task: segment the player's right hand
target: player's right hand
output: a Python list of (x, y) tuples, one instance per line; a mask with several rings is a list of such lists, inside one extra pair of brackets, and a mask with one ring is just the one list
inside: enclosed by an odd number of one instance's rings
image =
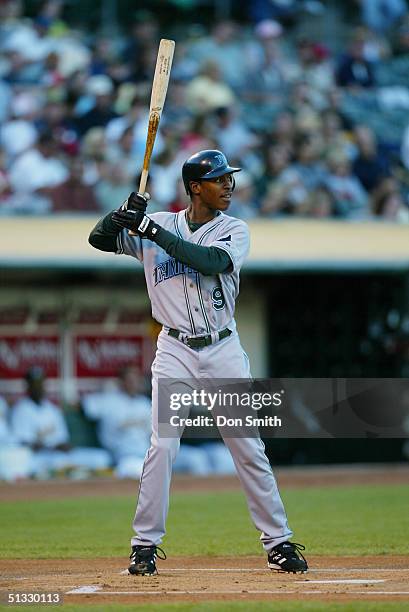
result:
[(150, 195), (147, 191), (143, 194), (132, 192), (128, 197), (123, 203), (118, 210), (122, 212), (128, 210), (136, 210), (140, 211), (144, 213), (146, 210), (148, 202), (150, 198)]

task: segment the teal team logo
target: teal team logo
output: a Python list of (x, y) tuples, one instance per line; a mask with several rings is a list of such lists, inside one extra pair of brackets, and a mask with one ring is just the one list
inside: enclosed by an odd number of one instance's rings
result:
[(225, 306), (225, 301), (221, 286), (216, 286), (212, 291), (212, 300), (213, 308), (217, 310), (222, 310)]

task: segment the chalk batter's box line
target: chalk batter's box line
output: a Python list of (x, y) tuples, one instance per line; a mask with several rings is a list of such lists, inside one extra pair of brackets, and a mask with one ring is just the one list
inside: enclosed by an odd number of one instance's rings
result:
[[(366, 572), (409, 572), (409, 568), (371, 568), (330, 568), (322, 569), (314, 568), (308, 569), (308, 574), (315, 572), (316, 573), (334, 573), (349, 572), (353, 573)], [(163, 568), (164, 573), (175, 572), (254, 572), (261, 572), (265, 573), (267, 568), (262, 567), (258, 568)], [(127, 574), (127, 569), (123, 572), (119, 574)]]
[(81, 591), (72, 590), (64, 593), (67, 595), (73, 594), (78, 595), (112, 595), (116, 596), (127, 595), (138, 596), (154, 595), (158, 596), (169, 595), (200, 595), (204, 596), (213, 595), (246, 595), (273, 594), (286, 595), (290, 594), (299, 595), (315, 595), (319, 594), (332, 595), (344, 595), (348, 597), (356, 595), (364, 595), (368, 596), (379, 595), (388, 596), (405, 595), (409, 596), (409, 591), (357, 591), (341, 592), (326, 590), (278, 590), (228, 590), (206, 591), (201, 590), (171, 591), (98, 591), (92, 590), (86, 591), (85, 588)]

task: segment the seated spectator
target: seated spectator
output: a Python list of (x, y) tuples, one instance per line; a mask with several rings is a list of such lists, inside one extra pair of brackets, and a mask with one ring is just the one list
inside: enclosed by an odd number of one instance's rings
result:
[(326, 109), (321, 115), (321, 127), (322, 149), (322, 153), (324, 157), (331, 151), (335, 149), (343, 150), (346, 155), (347, 155), (350, 159), (354, 151), (354, 145), (352, 144), (350, 135), (344, 128), (341, 115), (334, 109)]
[(94, 127), (105, 127), (112, 119), (116, 117), (116, 113), (113, 110), (113, 91), (114, 89), (112, 81), (107, 75), (95, 75), (89, 78), (87, 84), (86, 92), (90, 99), (91, 108), (76, 118), (75, 127), (78, 133), (82, 136), (89, 130)]
[(101, 179), (105, 171), (107, 155), (107, 145), (104, 128), (96, 127), (90, 129), (82, 139), (81, 154), (84, 161), (84, 176), (83, 176), (85, 184), (93, 186)]
[(230, 86), (235, 87), (241, 79), (242, 73), (241, 66), (243, 58), (243, 51), (242, 42), (240, 39), (240, 30), (235, 22), (227, 20), (218, 20), (211, 30), (210, 35), (200, 37), (191, 43), (189, 49), (189, 56), (197, 66), (201, 66), (206, 62), (210, 61), (217, 64), (220, 68), (223, 80)]
[(31, 450), (20, 445), (14, 437), (9, 424), (9, 409), (5, 400), (0, 395), (0, 480), (13, 481), (22, 478), (27, 478), (32, 474), (33, 464), (33, 459)]
[(409, 210), (399, 192), (395, 192), (393, 193), (386, 193), (383, 197), (379, 198), (376, 204), (376, 208), (374, 210), (374, 215), (379, 218), (387, 221), (391, 221), (399, 223), (409, 223)]
[(119, 373), (117, 390), (87, 394), (82, 398), (81, 403), (85, 416), (90, 419), (97, 422), (97, 429), (99, 441), (102, 447), (109, 451), (115, 462), (115, 471), (118, 476), (123, 478), (128, 477), (137, 478), (141, 476), (144, 457), (149, 446), (151, 415), (151, 401), (142, 393), (141, 380), (135, 367), (130, 366), (123, 368)]
[(290, 62), (283, 52), (280, 41), (283, 29), (279, 23), (272, 20), (263, 20), (255, 26), (255, 39), (249, 43), (241, 63), (245, 68), (240, 89), (241, 98), (250, 103), (269, 104), (281, 101), (287, 85), (295, 79), (296, 72), (294, 63)]
[(306, 38), (302, 38), (297, 42), (298, 61), (299, 65), (298, 67), (299, 73), (297, 76), (308, 82), (311, 88), (315, 108), (325, 108), (326, 104), (326, 97), (329, 91), (333, 88), (335, 84), (333, 67), (329, 59), (329, 52), (327, 48), (320, 44)]
[(364, 24), (374, 31), (382, 34), (386, 32), (401, 19), (402, 19), (407, 12), (407, 5), (405, 0), (360, 0), (361, 8), (361, 18)]
[(43, 188), (52, 187), (60, 184), (68, 178), (68, 170), (66, 165), (60, 158), (56, 142), (49, 133), (41, 135), (36, 145), (20, 155), (12, 164), (10, 168), (10, 181), (14, 191), (24, 193), (31, 193)]
[(61, 184), (68, 179), (68, 169), (66, 163), (60, 157), (57, 144), (50, 134), (44, 134), (39, 138), (38, 143), (18, 156), (11, 165), (9, 171), (9, 181), (13, 192), (8, 199), (6, 204), (2, 207), (4, 212), (8, 207), (10, 212), (28, 214), (41, 214), (49, 212), (51, 208), (51, 199), (42, 191)]
[(386, 157), (381, 155), (378, 149), (375, 135), (371, 129), (365, 126), (358, 126), (355, 130), (355, 140), (358, 150), (358, 156), (354, 159), (352, 167), (353, 172), (358, 178), (365, 189), (370, 194), (382, 179), (390, 173), (389, 163)]
[(134, 180), (137, 173), (142, 164), (142, 160), (140, 154), (134, 151), (133, 144), (133, 132), (134, 130), (133, 126), (128, 126), (121, 135), (118, 140), (111, 143), (107, 150), (107, 162), (114, 165), (120, 165), (123, 169), (124, 173), (128, 176), (129, 180)]
[(66, 181), (55, 187), (42, 190), (42, 193), (51, 200), (52, 212), (95, 212), (100, 210), (92, 188), (84, 183), (84, 164), (81, 158), (77, 157), (70, 160), (69, 165), (69, 175)]
[(186, 89), (186, 102), (189, 109), (194, 113), (199, 114), (214, 111), (216, 108), (229, 106), (235, 103), (236, 99), (234, 92), (222, 79), (221, 72), (217, 62), (208, 60), (202, 67), (199, 73), (188, 85)]
[(274, 182), (280, 175), (290, 162), (291, 156), (291, 148), (286, 144), (282, 144), (279, 142), (275, 142), (275, 143), (267, 145), (264, 151), (264, 171), (261, 179), (257, 182), (258, 196), (263, 197)]
[[(267, 192), (261, 206), (261, 210), (263, 214), (275, 215), (281, 213), (303, 215), (307, 210), (309, 194), (315, 189), (322, 184), (326, 176), (326, 171), (319, 159), (320, 151), (320, 141), (315, 134), (300, 133), (295, 137), (294, 149), (296, 157), (295, 161), (284, 168), (273, 181), (269, 184)], [(283, 149), (282, 154), (285, 154)]]
[[(117, 104), (117, 110), (120, 115), (108, 122), (105, 132), (106, 139), (109, 145), (113, 145), (122, 146), (119, 143), (126, 130), (130, 129), (132, 132), (132, 140), (129, 144), (128, 135), (126, 137), (126, 147), (127, 155), (131, 155), (136, 161), (136, 168), (141, 167), (143, 161), (145, 148), (148, 119), (149, 103), (146, 90), (143, 86), (138, 86), (138, 90), (129, 90), (130, 96), (129, 101), (126, 101), (128, 94), (126, 86), (131, 84), (125, 84), (119, 88)], [(162, 135), (162, 121), (155, 140), (154, 154), (156, 157), (164, 148), (164, 141)], [(130, 87), (137, 87), (133, 85)]]
[(327, 161), (329, 169), (329, 173), (325, 180), (325, 184), (335, 199), (335, 208), (337, 216), (345, 218), (366, 218), (368, 214), (368, 208), (369, 200), (368, 195), (358, 179), (351, 173), (351, 164), (343, 151), (334, 149), (327, 157)]
[(101, 179), (94, 188), (94, 192), (100, 209), (103, 213), (107, 213), (112, 210), (115, 202), (123, 202), (136, 187), (135, 181), (130, 178), (127, 171), (119, 161), (113, 164), (106, 164)]
[(110, 466), (110, 457), (106, 450), (91, 448), (71, 448), (69, 440), (69, 432), (63, 414), (57, 406), (46, 398), (45, 389), (45, 375), (42, 369), (38, 367), (32, 367), (26, 374), (27, 395), (19, 400), (12, 409), (11, 418), (11, 424), (13, 435), (18, 442), (31, 449), (34, 453), (33, 461), (34, 465), (33, 472), (36, 476), (74, 468), (93, 470), (103, 470)]
[(231, 107), (222, 107), (215, 110), (215, 123), (213, 127), (214, 136), (217, 140), (221, 149), (229, 159), (234, 157), (243, 158), (247, 153), (255, 148), (259, 142), (259, 138), (253, 132), (248, 129), (243, 121), (237, 116), (237, 112)]
[(392, 221), (400, 223), (407, 223), (409, 220), (409, 209), (403, 200), (398, 181), (393, 177), (387, 177), (380, 181), (380, 182), (372, 194), (372, 211), (375, 217), (382, 220)]
[(335, 203), (334, 198), (327, 188), (322, 186), (313, 191), (309, 195), (306, 210), (306, 216), (316, 219), (324, 219), (333, 217), (335, 214)]
[(248, 220), (257, 217), (258, 213), (258, 207), (255, 198), (255, 186), (251, 175), (243, 170), (235, 176), (235, 188), (232, 195), (231, 203), (229, 207), (228, 214), (234, 217), (244, 220)]
[[(82, 399), (82, 405), (86, 418), (97, 421), (98, 433), (102, 446), (111, 452), (115, 462), (115, 474), (121, 478), (140, 478), (145, 456), (148, 449), (151, 432), (151, 403), (142, 392), (141, 385), (141, 379), (136, 368), (132, 366), (126, 366), (119, 372), (118, 381), (118, 386), (116, 390), (85, 395)], [(211, 473), (234, 473), (234, 466), (229, 452), (222, 443), (211, 442), (198, 446), (193, 446), (186, 444), (182, 444), (174, 464), (174, 471), (200, 475), (207, 475)]]
[(369, 88), (375, 86), (375, 77), (372, 64), (365, 58), (365, 37), (359, 34), (355, 34), (350, 43), (348, 51), (340, 61), (336, 71), (336, 79), (337, 83), (340, 87), (361, 88)]
[(190, 201), (188, 196), (187, 196), (185, 187), (183, 181), (182, 177), (179, 177), (176, 184), (176, 195), (174, 199), (170, 203), (168, 207), (169, 212), (174, 212), (176, 213), (187, 208)]

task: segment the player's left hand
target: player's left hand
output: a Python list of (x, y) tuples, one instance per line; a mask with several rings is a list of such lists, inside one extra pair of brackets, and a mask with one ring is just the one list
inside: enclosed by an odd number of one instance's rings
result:
[(144, 212), (146, 211), (147, 205), (150, 198), (150, 194), (146, 191), (144, 194), (132, 192), (119, 208), (118, 211), (134, 210), (138, 210)]
[(123, 228), (127, 229), (140, 236), (143, 238), (147, 238), (152, 239), (157, 234), (159, 227), (146, 215), (140, 210), (120, 210), (112, 212), (112, 221)]

